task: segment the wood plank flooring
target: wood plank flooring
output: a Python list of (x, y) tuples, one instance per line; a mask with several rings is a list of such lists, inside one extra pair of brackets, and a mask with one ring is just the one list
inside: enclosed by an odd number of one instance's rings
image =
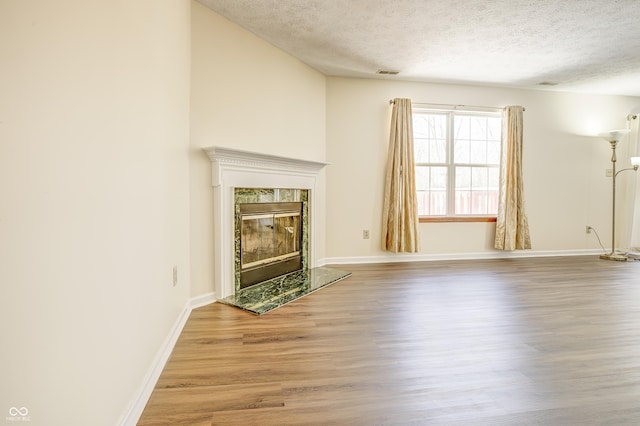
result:
[(185, 327), (138, 424), (143, 425), (594, 425), (640, 425), (640, 262), (610, 262), (590, 256), (473, 261), (458, 261), (339, 266), (353, 276), (260, 317), (219, 303), (194, 310)]

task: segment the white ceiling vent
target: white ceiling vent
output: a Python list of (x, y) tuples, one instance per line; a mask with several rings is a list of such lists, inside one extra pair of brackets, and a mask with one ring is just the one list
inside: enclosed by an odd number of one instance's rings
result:
[(389, 70), (384, 70), (380, 69), (382, 70), (377, 70), (376, 74), (383, 75), (395, 75), (399, 74), (399, 71)]

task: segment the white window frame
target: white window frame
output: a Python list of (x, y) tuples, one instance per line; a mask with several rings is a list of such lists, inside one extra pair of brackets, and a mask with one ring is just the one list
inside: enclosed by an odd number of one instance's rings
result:
[[(504, 109), (496, 108), (492, 108), (446, 105), (418, 104), (412, 104), (413, 114), (441, 114), (447, 116), (446, 153), (446, 163), (423, 163), (415, 162), (415, 167), (422, 166), (443, 167), (447, 167), (447, 213), (444, 215), (426, 215), (422, 214), (419, 216), (420, 220), (425, 222), (432, 221), (487, 221), (485, 220), (495, 221), (496, 213), (482, 214), (455, 214), (455, 169), (456, 165), (460, 166), (460, 163), (454, 163), (454, 115), (475, 115), (489, 117), (496, 117), (503, 120), (502, 113)], [(496, 165), (485, 163), (464, 163), (464, 166), (475, 167), (496, 167)]]

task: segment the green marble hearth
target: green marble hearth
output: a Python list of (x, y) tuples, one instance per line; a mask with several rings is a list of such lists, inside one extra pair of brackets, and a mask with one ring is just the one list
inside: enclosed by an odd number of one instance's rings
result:
[(291, 302), (313, 292), (350, 276), (350, 272), (324, 267), (310, 269), (293, 272), (255, 285), (238, 291), (233, 295), (223, 299), (219, 299), (220, 302), (243, 309), (255, 314), (260, 315)]

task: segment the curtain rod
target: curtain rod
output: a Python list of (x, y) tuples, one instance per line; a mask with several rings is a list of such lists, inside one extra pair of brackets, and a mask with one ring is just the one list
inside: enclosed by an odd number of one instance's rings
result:
[[(454, 109), (452, 110), (460, 109), (469, 108), (491, 110), (504, 110), (506, 107), (495, 107), (483, 106), (461, 105), (438, 104), (422, 103), (411, 103), (416, 105), (431, 108), (437, 108), (439, 107), (445, 109)], [(394, 99), (389, 100), (389, 104), (394, 104)], [(527, 110), (523, 106), (523, 111)]]

